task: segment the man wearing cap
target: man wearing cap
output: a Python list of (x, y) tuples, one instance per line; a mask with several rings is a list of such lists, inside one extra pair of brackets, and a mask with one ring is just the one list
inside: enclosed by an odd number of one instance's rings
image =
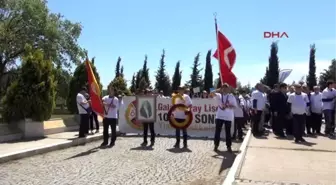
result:
[(80, 121), (79, 134), (79, 138), (85, 137), (87, 133), (89, 125), (89, 117), (92, 111), (91, 110), (90, 105), (90, 101), (85, 98), (86, 93), (87, 95), (87, 91), (86, 87), (82, 87), (81, 91), (77, 94), (76, 99), (78, 112), (80, 116)]
[(220, 140), (221, 131), (224, 124), (225, 130), (225, 135), (227, 150), (232, 153), (231, 144), (232, 146), (231, 133), (231, 125), (234, 119), (234, 110), (237, 105), (236, 99), (230, 92), (231, 90), (228, 84), (224, 83), (220, 90), (216, 90), (219, 92), (215, 93), (215, 97), (218, 106), (216, 114), (216, 122), (215, 120), (216, 125), (214, 139), (214, 151), (218, 151), (219, 144)]
[[(178, 90), (178, 94), (182, 96), (183, 98), (183, 100), (177, 100), (176, 104), (183, 104), (189, 108), (192, 106), (192, 101), (189, 95), (185, 94), (185, 88), (183, 87), (179, 87)], [(173, 113), (174, 117), (177, 122), (184, 122), (186, 118), (185, 111), (179, 110), (175, 110)], [(175, 134), (176, 138), (176, 142), (174, 146), (175, 148), (179, 148), (180, 146), (180, 133), (181, 129), (177, 128), (176, 127), (176, 132)], [(189, 147), (187, 145), (187, 137), (188, 137), (187, 133), (187, 129), (185, 128), (186, 129), (182, 129), (183, 137), (183, 147), (185, 148)]]

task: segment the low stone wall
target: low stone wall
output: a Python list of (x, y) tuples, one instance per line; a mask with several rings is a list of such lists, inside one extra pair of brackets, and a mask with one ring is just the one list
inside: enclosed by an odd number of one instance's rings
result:
[[(57, 118), (46, 121), (45, 122), (36, 124), (30, 120), (23, 120), (19, 122), (16, 124), (0, 124), (0, 143), (2, 142), (6, 142), (23, 139), (27, 139), (37, 137), (42, 137), (45, 135), (55, 134), (58, 133), (71, 131), (75, 131), (79, 129), (79, 116), (77, 115), (72, 116), (74, 117), (62, 118)], [(98, 118), (101, 126), (102, 124), (102, 118)], [(33, 124), (34, 128), (32, 128), (31, 124), (32, 126)]]

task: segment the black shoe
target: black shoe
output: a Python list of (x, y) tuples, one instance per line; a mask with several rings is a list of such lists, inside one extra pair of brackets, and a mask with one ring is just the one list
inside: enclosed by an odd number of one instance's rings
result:
[(141, 146), (144, 146), (142, 147), (147, 146), (147, 142), (143, 142), (142, 144), (141, 142)]
[(154, 141), (150, 143), (150, 147), (153, 147), (155, 143)]
[(184, 147), (185, 149), (189, 147), (188, 146), (187, 143), (184, 143), (183, 145), (183, 149)]
[(220, 151), (218, 150), (218, 146), (215, 146), (214, 149), (215, 153), (216, 152)]
[(232, 148), (230, 147), (228, 147), (227, 150), (228, 152), (232, 152)]
[(109, 143), (105, 142), (104, 142), (99, 146), (103, 147), (107, 145)]
[(299, 139), (295, 139), (295, 143), (300, 143), (300, 140)]
[(302, 138), (298, 139), (302, 142), (306, 142), (306, 140)]
[(174, 146), (174, 148), (180, 148), (180, 144), (178, 143), (177, 142)]
[(109, 144), (109, 147), (113, 147), (115, 144), (116, 143), (112, 142)]

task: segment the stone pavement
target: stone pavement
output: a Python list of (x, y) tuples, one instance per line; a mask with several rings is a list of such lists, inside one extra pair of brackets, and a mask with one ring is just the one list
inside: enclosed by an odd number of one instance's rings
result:
[(235, 185), (266, 185), (294, 184), (299, 185), (303, 184), (318, 185), (336, 185), (336, 140), (321, 136), (315, 138), (309, 137), (305, 138), (308, 143), (302, 144), (296, 144), (293, 140), (283, 139), (277, 139), (274, 135), (270, 135), (265, 139), (252, 137), (246, 149), (246, 154), (236, 175)]
[[(128, 136), (118, 137), (115, 147), (103, 149), (96, 147), (100, 145), (101, 141), (92, 142), (82, 146), (78, 146), (34, 156), (1, 164), (0, 165), (0, 185), (81, 185), (85, 184), (96, 185), (109, 185), (113, 184), (120, 185), (178, 185), (212, 185), (221, 184), (233, 162), (236, 155), (235, 153), (221, 152), (217, 153), (213, 152), (213, 140), (189, 139), (189, 150), (177, 149), (171, 149), (176, 139), (164, 137), (158, 137), (153, 149), (149, 148), (138, 147), (142, 141), (141, 137)], [(240, 144), (234, 142), (232, 150), (238, 150)], [(225, 144), (222, 141), (220, 149), (224, 149)]]

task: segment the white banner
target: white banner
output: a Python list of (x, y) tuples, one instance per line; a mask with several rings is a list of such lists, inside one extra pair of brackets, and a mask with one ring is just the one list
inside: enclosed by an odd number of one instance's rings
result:
[[(192, 102), (193, 121), (191, 125), (187, 128), (188, 135), (196, 137), (208, 137), (213, 138), (215, 130), (215, 116), (217, 108), (216, 103), (214, 99), (193, 99)], [(124, 106), (120, 107), (119, 114), (119, 129), (121, 133), (143, 133), (142, 125), (141, 122), (137, 121), (135, 115), (135, 108), (136, 100), (135, 96), (129, 96), (123, 98)], [(155, 130), (156, 134), (165, 135), (175, 135), (175, 128), (171, 127), (168, 121), (168, 117), (167, 115), (169, 110), (172, 105), (171, 103), (171, 99), (157, 98), (156, 105), (157, 113), (155, 125)], [(223, 139), (225, 136), (224, 124), (223, 126), (221, 136)], [(231, 132), (233, 134), (234, 126), (232, 122), (231, 128)]]
[(293, 69), (284, 69), (280, 71), (279, 74), (279, 82), (284, 82), (289, 75), (291, 74), (292, 70)]

